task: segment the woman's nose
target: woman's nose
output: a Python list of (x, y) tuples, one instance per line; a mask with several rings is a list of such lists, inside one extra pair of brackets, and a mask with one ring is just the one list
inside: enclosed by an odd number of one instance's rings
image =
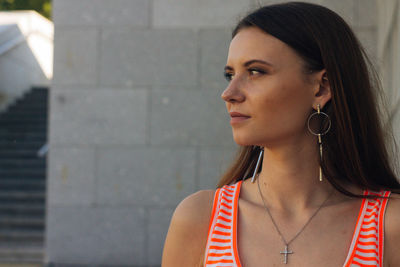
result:
[(238, 86), (238, 84), (234, 84), (231, 82), (226, 89), (222, 92), (221, 97), (224, 101), (229, 102), (241, 102), (243, 101), (245, 97)]

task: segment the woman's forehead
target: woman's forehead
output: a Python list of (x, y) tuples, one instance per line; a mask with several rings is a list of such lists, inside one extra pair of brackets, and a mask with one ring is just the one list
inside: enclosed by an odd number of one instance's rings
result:
[(284, 43), (278, 39), (270, 35), (255, 27), (249, 27), (239, 31), (232, 40), (230, 44), (228, 53), (227, 64), (239, 63), (239, 64), (250, 59), (263, 59), (272, 63), (278, 63), (277, 61), (283, 60), (283, 59), (287, 60), (287, 57), (297, 56), (296, 55), (289, 46)]

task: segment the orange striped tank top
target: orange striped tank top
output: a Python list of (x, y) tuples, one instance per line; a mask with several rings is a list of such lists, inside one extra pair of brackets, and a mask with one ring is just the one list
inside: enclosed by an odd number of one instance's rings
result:
[[(217, 189), (215, 193), (207, 240), (204, 262), (204, 267), (215, 267), (220, 266), (241, 267), (237, 246), (237, 235), (238, 201), (242, 180), (232, 185), (226, 185), (221, 188)], [(389, 197), (390, 191), (374, 192), (365, 190), (363, 195), (374, 195), (378, 197), (371, 199), (364, 198), (362, 202), (349, 251), (343, 267), (370, 266), (376, 266), (383, 267), (383, 260), (384, 216), (387, 200), (379, 197), (380, 196)]]

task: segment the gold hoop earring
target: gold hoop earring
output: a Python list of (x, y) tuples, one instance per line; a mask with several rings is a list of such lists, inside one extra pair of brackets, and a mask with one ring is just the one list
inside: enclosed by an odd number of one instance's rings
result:
[[(321, 136), (324, 135), (329, 132), (329, 131), (331, 127), (331, 121), (329, 115), (328, 115), (325, 113), (320, 111), (320, 104), (317, 104), (317, 111), (311, 114), (308, 119), (307, 123), (308, 129), (310, 133), (318, 137), (317, 141), (318, 140), (320, 155), (320, 162), (322, 162), (323, 150), (322, 144), (322, 140)], [(326, 130), (322, 132), (318, 133), (316, 133), (311, 129), (310, 124), (310, 120), (316, 115), (321, 115), (325, 116), (328, 120), (328, 126)], [(322, 179), (322, 169), (320, 164), (319, 169), (319, 180), (321, 183)]]

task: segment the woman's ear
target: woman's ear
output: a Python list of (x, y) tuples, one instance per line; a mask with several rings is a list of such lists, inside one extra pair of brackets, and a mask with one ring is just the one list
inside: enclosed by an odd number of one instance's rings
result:
[(324, 69), (316, 73), (315, 74), (316, 84), (315, 82), (314, 95), (313, 108), (316, 109), (318, 104), (323, 108), (326, 104), (327, 102), (331, 100), (331, 89), (329, 81), (327, 77), (327, 74), (325, 69)]

